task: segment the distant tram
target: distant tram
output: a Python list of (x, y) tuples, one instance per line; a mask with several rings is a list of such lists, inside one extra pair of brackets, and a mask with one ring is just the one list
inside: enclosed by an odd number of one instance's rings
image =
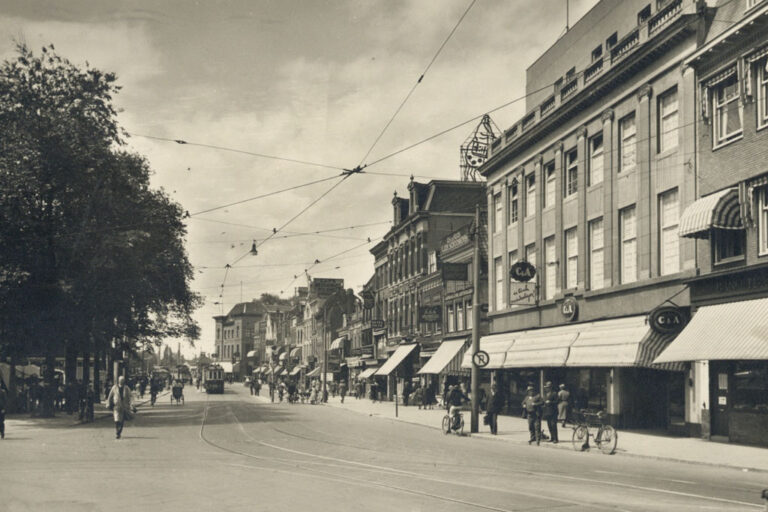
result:
[(220, 365), (214, 364), (205, 368), (203, 372), (204, 384), (205, 389), (208, 394), (218, 393), (220, 394), (224, 392), (224, 370)]

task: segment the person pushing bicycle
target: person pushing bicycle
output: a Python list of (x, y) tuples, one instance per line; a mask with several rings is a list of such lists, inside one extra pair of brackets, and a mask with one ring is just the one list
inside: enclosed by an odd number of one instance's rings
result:
[(470, 399), (461, 390), (457, 385), (452, 385), (449, 389), (447, 399), (446, 401), (449, 409), (449, 414), (454, 429), (459, 428), (459, 413), (462, 407)]

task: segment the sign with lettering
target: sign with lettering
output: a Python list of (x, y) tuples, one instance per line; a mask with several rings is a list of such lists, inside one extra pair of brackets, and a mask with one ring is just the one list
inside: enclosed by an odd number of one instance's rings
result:
[(465, 263), (442, 263), (441, 269), (443, 280), (448, 281), (468, 281), (468, 265)]
[(374, 354), (374, 346), (375, 345), (371, 344), (369, 345), (365, 345), (361, 346), (360, 351), (361, 356), (364, 357), (370, 357), (372, 358)]
[(672, 334), (680, 332), (687, 322), (687, 318), (685, 314), (680, 308), (672, 306), (660, 306), (649, 313), (649, 323), (652, 329), (658, 333), (663, 334)]
[(469, 226), (464, 226), (444, 238), (441, 244), (440, 249), (441, 254), (466, 245), (470, 244), (469, 230)]
[(341, 289), (343, 289), (344, 283), (344, 279), (320, 278), (313, 278), (311, 284), (311, 289), (317, 297), (327, 297)]
[(509, 301), (511, 305), (536, 305), (536, 284), (534, 283), (510, 281), (510, 299)]
[(578, 302), (572, 297), (567, 297), (561, 305), (561, 311), (568, 321), (573, 321), (577, 319), (578, 313)]
[(515, 280), (521, 282), (527, 282), (534, 278), (536, 274), (536, 270), (533, 265), (526, 261), (518, 261), (510, 267), (510, 277)]
[(361, 294), (363, 301), (363, 305), (364, 309), (373, 309), (375, 305), (374, 295), (371, 291), (366, 291)]
[(371, 322), (371, 328), (374, 329), (383, 329), (384, 327), (384, 320), (382, 319), (371, 319), (370, 324)]
[(420, 322), (426, 323), (439, 322), (441, 319), (442, 308), (439, 304), (435, 306), (423, 306), (419, 307)]

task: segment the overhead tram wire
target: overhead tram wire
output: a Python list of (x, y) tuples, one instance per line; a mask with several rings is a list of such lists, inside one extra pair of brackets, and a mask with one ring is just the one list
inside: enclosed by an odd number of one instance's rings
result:
[(412, 95), (417, 87), (422, 81), (446, 45), (452, 37), (477, 0), (471, 0), (471, 1), (453, 28), (437, 50), (432, 58), (424, 70), (388, 121), (367, 151), (357, 166), (362, 166), (370, 154), (383, 136)]
[(186, 145), (237, 153), (268, 159), (310, 166), (318, 167), (343, 171), (343, 167), (334, 166), (326, 164), (285, 157), (278, 156), (243, 150), (224, 146), (202, 143), (192, 142), (182, 139), (176, 139), (133, 133), (129, 133), (129, 135), (159, 141), (176, 143), (182, 145)]

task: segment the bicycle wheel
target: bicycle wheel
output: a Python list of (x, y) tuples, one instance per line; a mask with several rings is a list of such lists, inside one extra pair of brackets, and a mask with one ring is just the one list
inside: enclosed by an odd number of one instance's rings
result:
[(601, 451), (606, 454), (614, 454), (617, 444), (617, 431), (610, 425), (604, 425), (602, 429), (598, 434), (596, 441)]
[(589, 433), (588, 428), (584, 425), (579, 425), (573, 430), (572, 441), (574, 450), (579, 451), (583, 451), (588, 448), (588, 441)]
[(443, 417), (442, 424), (442, 430), (445, 435), (449, 434), (451, 430), (451, 420), (448, 414)]

